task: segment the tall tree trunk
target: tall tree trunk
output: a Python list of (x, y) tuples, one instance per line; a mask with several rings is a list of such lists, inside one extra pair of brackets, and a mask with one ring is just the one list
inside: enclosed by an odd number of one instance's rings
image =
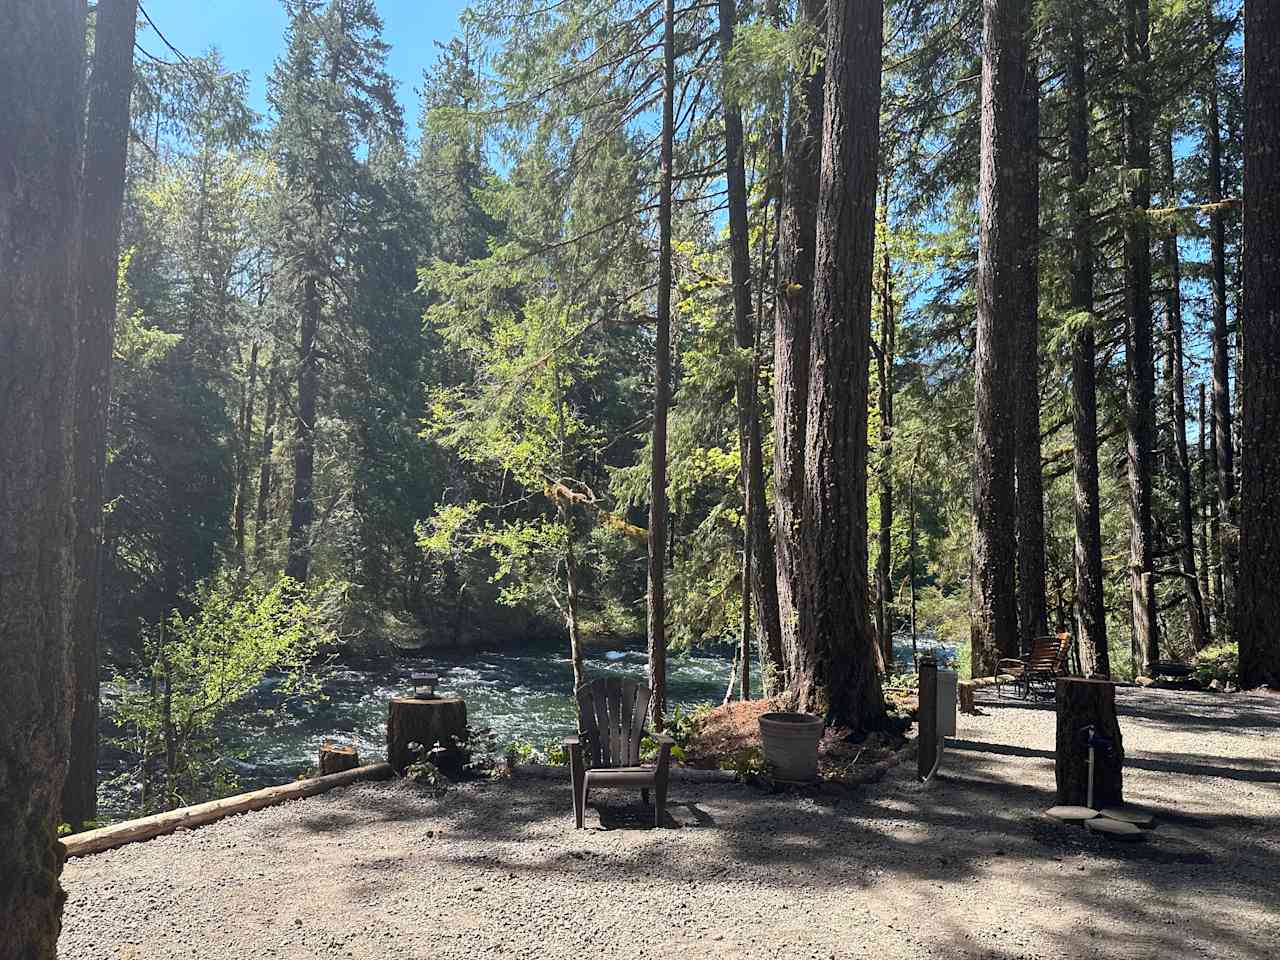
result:
[(84, 459), (75, 437), (78, 340), (89, 335), (78, 319), (81, 260), (80, 188), (84, 102), (85, 7), (81, 0), (51, 0), (41, 4), (7, 3), (0, 7), (0, 265), (0, 395), (4, 400), (0, 428), (0, 716), (0, 955), (18, 958), (54, 958), (65, 896), (59, 882), (64, 851), (55, 838), (74, 708), (75, 638), (72, 634), (76, 595), (76, 465)]
[(977, 325), (975, 367), (975, 443), (973, 573), (971, 584), (971, 660), (973, 676), (994, 674), (997, 658), (1019, 654), (1015, 582), (1016, 546), (1015, 525), (1016, 351), (1025, 317), (1024, 300), (1027, 274), (1035, 272), (1034, 256), (1025, 244), (1028, 189), (1023, 168), (1015, 176), (1001, 166), (1020, 156), (1030, 125), (1025, 87), (1028, 81), (1026, 37), (1029, 26), (1027, 0), (984, 0), (981, 130), (979, 253), (977, 277)]
[(815, 253), (813, 315), (798, 581), (798, 659), (792, 686), (798, 709), (824, 715), (829, 722), (864, 731), (883, 722), (884, 704), (868, 607), (867, 506), (867, 407), (881, 82), (882, 6), (880, 0), (833, 0), (828, 9), (822, 148)]
[[(1233, 440), (1233, 415), (1230, 385), (1230, 357), (1227, 297), (1225, 231), (1223, 212), (1216, 205), (1222, 201), (1222, 172), (1217, 63), (1215, 55), (1205, 97), (1206, 112), (1205, 123), (1208, 158), (1208, 198), (1211, 204), (1210, 231), (1212, 309), (1212, 400), (1216, 462), (1219, 524), (1216, 530), (1222, 591), (1222, 634), (1227, 637), (1232, 633), (1229, 623), (1232, 614), (1237, 541), (1235, 471)], [(1216, 29), (1211, 0), (1206, 0), (1206, 12), (1210, 26)]]
[(672, 268), (672, 201), (675, 73), (674, 64), (674, 0), (666, 0), (664, 22), (664, 84), (660, 168), (658, 295), (655, 364), (655, 400), (651, 463), (648, 559), (648, 673), (652, 695), (651, 708), (654, 730), (661, 731), (665, 722), (666, 690), (665, 580), (664, 558), (667, 530), (667, 421), (670, 398), (670, 335)]
[(1039, 93), (1038, 64), (1029, 58), (1021, 91), (1024, 138), (1018, 153), (1022, 239), (1027, 261), (1018, 273), (1020, 321), (1016, 359), (1019, 365), (1015, 377), (1016, 404), (1015, 475), (1018, 615), (1021, 644), (1030, 650), (1033, 638), (1048, 634), (1043, 483), (1041, 452), (1038, 287), (1039, 215)]
[(893, 300), (892, 266), (888, 242), (888, 212), (889, 206), (888, 183), (886, 179), (883, 202), (885, 222), (885, 241), (883, 249), (881, 294), (880, 343), (877, 355), (878, 371), (880, 426), (880, 459), (878, 476), (879, 518), (876, 597), (877, 601), (876, 631), (886, 674), (892, 673), (894, 662), (891, 604), (893, 595), (892, 582), (892, 529), (894, 506), (893, 455), (894, 400), (893, 377), (896, 343), (895, 306)]
[(1280, 403), (1280, 118), (1275, 107), (1280, 101), (1280, 5), (1264, 0), (1245, 0), (1245, 30), (1244, 295), (1241, 316), (1244, 348), (1243, 411), (1241, 423), (1241, 562), (1236, 614), (1241, 686), (1248, 688), (1264, 682), (1280, 683), (1280, 586), (1276, 573), (1280, 568)]
[(254, 528), (254, 568), (261, 568), (265, 555), (267, 536), (266, 529), (269, 516), (269, 505), (272, 483), (272, 457), (274, 446), (274, 433), (277, 411), (279, 380), (279, 372), (273, 349), (267, 384), (265, 403), (264, 431), (261, 454)]
[(1071, 201), (1071, 306), (1076, 315), (1084, 315), (1072, 338), (1072, 410), (1073, 416), (1074, 554), (1077, 638), (1085, 676), (1111, 676), (1106, 628), (1100, 523), (1094, 298), (1094, 251), (1088, 181), (1090, 169), (1089, 121), (1090, 110), (1082, 2), (1074, 8), (1066, 75), (1069, 166), (1073, 190)]
[(1158, 629), (1153, 558), (1152, 503), (1154, 411), (1154, 369), (1151, 288), (1150, 228), (1147, 213), (1150, 203), (1151, 138), (1149, 17), (1148, 0), (1125, 0), (1124, 49), (1129, 93), (1124, 111), (1124, 136), (1127, 215), (1124, 232), (1127, 322), (1128, 410), (1128, 470), (1131, 523), (1130, 554), (1134, 672), (1151, 674), (1158, 657)]
[(246, 569), (245, 537), (246, 507), (249, 494), (248, 479), (252, 440), (253, 416), (260, 344), (255, 340), (251, 348), (249, 378), (241, 403), (239, 430), (236, 496), (234, 514), (234, 526), (238, 561), (241, 571)]
[(83, 252), (81, 283), (81, 329), (76, 374), (76, 497), (75, 589), (71, 627), (74, 646), (74, 709), (67, 776), (62, 793), (62, 819), (77, 828), (96, 816), (98, 723), (100, 566), (102, 553), (102, 508), (113, 335), (116, 316), (116, 288), (137, 7), (137, 0), (100, 0), (97, 9), (93, 61), (89, 86), (82, 200)]
[[(787, 684), (792, 682), (797, 657), (796, 556), (804, 482), (804, 462), (808, 395), (818, 174), (823, 121), (823, 69), (800, 79), (799, 94), (792, 101), (786, 147), (786, 192), (779, 235), (779, 272), (775, 308), (774, 364), (774, 437), (775, 529), (777, 564), (777, 586), (783, 651), (787, 664)], [(800, 0), (797, 18), (816, 32), (825, 21), (823, 0)]]
[[(739, 351), (736, 387), (745, 510), (744, 533), (744, 624), (750, 620), (750, 607), (754, 597), (756, 623), (764, 638), (768, 660), (761, 664), (763, 677), (772, 683), (772, 676), (782, 676), (782, 650), (777, 598), (777, 582), (765, 496), (761, 430), (758, 408), (756, 370), (754, 360), (755, 336), (751, 321), (751, 300), (748, 204), (741, 110), (728, 76), (728, 64), (733, 44), (736, 18), (735, 0), (719, 0), (720, 42), (722, 62), (727, 185), (735, 341)], [(745, 628), (743, 671), (750, 671), (749, 631)], [(749, 696), (749, 685), (743, 685), (744, 700)]]
[(319, 325), (320, 303), (316, 279), (308, 276), (304, 281), (304, 300), (301, 320), (297, 380), (297, 414), (295, 420), (294, 486), (293, 490), (286, 575), (300, 582), (307, 581), (311, 554), (311, 525), (314, 519), (314, 437), (318, 384), (318, 362), (316, 341)]
[[(1187, 605), (1188, 629), (1194, 648), (1200, 651), (1205, 645), (1204, 607), (1197, 574), (1192, 513), (1190, 464), (1186, 432), (1183, 326), (1181, 292), (1181, 276), (1177, 225), (1171, 222), (1162, 239), (1162, 251), (1168, 278), (1166, 291), (1167, 361), (1170, 373), (1170, 416), (1173, 434), (1178, 502), (1180, 539), (1179, 554)], [(1172, 125), (1166, 128), (1163, 143), (1163, 157), (1167, 177), (1165, 185), (1166, 201), (1169, 206), (1178, 206)]]
[(1204, 608), (1205, 642), (1211, 642), (1215, 625), (1212, 614), (1215, 604), (1210, 589), (1209, 572), (1210, 564), (1210, 534), (1205, 503), (1208, 496), (1208, 455), (1206, 451), (1206, 437), (1207, 411), (1205, 385), (1202, 381), (1198, 386), (1199, 400), (1198, 429), (1198, 481), (1199, 493), (1196, 502), (1196, 512), (1200, 530), (1199, 536), (1200, 546), (1199, 586)]

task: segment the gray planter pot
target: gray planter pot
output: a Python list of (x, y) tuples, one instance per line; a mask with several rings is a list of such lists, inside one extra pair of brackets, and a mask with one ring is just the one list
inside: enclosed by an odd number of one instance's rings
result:
[(801, 713), (768, 713), (760, 716), (759, 725), (766, 759), (773, 767), (778, 779), (796, 781), (811, 781), (817, 779), (817, 748), (825, 726), (822, 717)]

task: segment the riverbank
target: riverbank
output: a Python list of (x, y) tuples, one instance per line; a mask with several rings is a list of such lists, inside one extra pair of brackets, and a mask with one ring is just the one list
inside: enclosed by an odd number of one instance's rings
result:
[(1053, 709), (1017, 701), (983, 701), (984, 716), (964, 717), (936, 781), (922, 791), (909, 769), (897, 768), (876, 785), (804, 795), (767, 793), (746, 785), (673, 784), (668, 829), (650, 830), (639, 802), (623, 792), (603, 791), (605, 806), (588, 810), (588, 830), (573, 831), (568, 783), (538, 779), (471, 784), (436, 799), (403, 782), (356, 786), (68, 863), (64, 878), (69, 895), (60, 954), (65, 957), (441, 957), (705, 957), (1044, 958), (1269, 957), (1280, 935), (1280, 876), (1280, 697), (1121, 690), (1119, 699), (1127, 756), (1126, 795), (1157, 813), (1161, 826), (1145, 844), (1123, 847), (1047, 821), (1039, 812), (1052, 801)]

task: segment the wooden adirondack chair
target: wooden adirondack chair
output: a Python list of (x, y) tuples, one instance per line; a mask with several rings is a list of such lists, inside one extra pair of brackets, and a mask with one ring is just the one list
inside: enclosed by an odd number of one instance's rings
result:
[(664, 818), (669, 773), (670, 751), (675, 742), (666, 734), (654, 734), (660, 751), (655, 765), (641, 765), (640, 747), (651, 696), (651, 688), (639, 681), (614, 676), (598, 678), (581, 685), (576, 692), (579, 717), (579, 735), (565, 738), (563, 742), (569, 754), (573, 784), (576, 829), (583, 827), (586, 803), (592, 786), (640, 787), (643, 802), (648, 804), (650, 788), (655, 792), (655, 826), (661, 826)]
[(1061, 635), (1034, 638), (1031, 652), (1020, 658), (999, 659), (996, 671), (998, 696), (1003, 696), (1004, 682), (1011, 682), (1024, 699), (1028, 698), (1036, 685), (1051, 689), (1056, 678), (1067, 675), (1067, 661), (1070, 651), (1072, 639), (1070, 634), (1064, 631)]

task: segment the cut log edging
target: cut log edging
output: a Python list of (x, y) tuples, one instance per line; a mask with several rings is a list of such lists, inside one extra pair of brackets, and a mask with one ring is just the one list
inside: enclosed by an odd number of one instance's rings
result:
[(382, 762), (358, 767), (350, 770), (254, 791), (103, 827), (61, 838), (68, 857), (84, 856), (187, 829), (205, 825), (236, 814), (248, 812), (315, 795), (362, 780), (388, 779), (394, 774), (389, 764)]

